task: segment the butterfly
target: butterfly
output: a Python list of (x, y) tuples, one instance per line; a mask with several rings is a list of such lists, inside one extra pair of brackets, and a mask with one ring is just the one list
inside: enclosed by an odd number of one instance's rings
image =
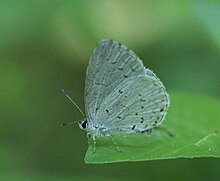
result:
[(87, 69), (85, 84), (85, 91), (84, 95), (85, 103), (86, 118), (79, 122), (80, 128), (87, 131), (87, 135), (92, 137), (94, 145), (94, 153), (96, 150), (96, 137), (103, 136), (110, 136), (117, 149), (120, 150), (115, 141), (114, 135), (119, 134), (135, 134), (148, 132), (153, 128), (161, 124), (165, 117), (169, 106), (169, 97), (162, 82), (159, 79), (150, 69), (144, 67), (143, 63), (135, 53), (127, 48), (126, 46), (114, 40), (105, 39), (100, 41), (91, 55)]

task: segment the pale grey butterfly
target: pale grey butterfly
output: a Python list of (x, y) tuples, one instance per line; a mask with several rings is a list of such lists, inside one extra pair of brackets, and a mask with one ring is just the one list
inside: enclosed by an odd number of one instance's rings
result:
[(135, 134), (148, 132), (153, 128), (161, 124), (165, 117), (169, 106), (169, 97), (162, 82), (159, 79), (152, 71), (144, 67), (142, 62), (133, 51), (129, 50), (126, 46), (115, 41), (106, 39), (99, 42), (92, 55), (90, 58), (86, 73), (85, 90), (84, 96), (85, 102), (86, 117), (83, 121), (79, 121), (80, 128), (87, 131), (87, 135), (92, 137), (94, 145), (94, 153), (96, 149), (96, 137), (101, 136), (110, 136), (117, 149), (120, 150), (115, 141), (114, 135), (119, 134)]

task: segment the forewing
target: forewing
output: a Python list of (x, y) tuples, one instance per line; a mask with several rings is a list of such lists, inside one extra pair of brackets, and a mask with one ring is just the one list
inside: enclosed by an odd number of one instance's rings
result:
[(101, 109), (101, 104), (106, 97), (120, 84), (128, 78), (149, 74), (149, 75), (154, 76), (152, 72), (144, 67), (141, 60), (136, 56), (134, 52), (130, 50), (125, 46), (113, 40), (102, 40), (97, 46), (94, 51), (89, 61), (89, 64), (87, 68), (85, 87), (85, 103), (86, 113), (88, 117), (88, 120), (92, 120), (96, 124), (96, 115), (99, 109)]
[(165, 88), (160, 80), (154, 76), (144, 75), (146, 76), (141, 76), (129, 78), (125, 81), (117, 86), (114, 90), (106, 99), (101, 105), (99, 112), (98, 110), (97, 118), (100, 122), (99, 121), (100, 126), (105, 127), (109, 130), (114, 133), (118, 132), (125, 133), (140, 132), (148, 130), (160, 124), (164, 118), (168, 108), (169, 104), (169, 99), (167, 94)]

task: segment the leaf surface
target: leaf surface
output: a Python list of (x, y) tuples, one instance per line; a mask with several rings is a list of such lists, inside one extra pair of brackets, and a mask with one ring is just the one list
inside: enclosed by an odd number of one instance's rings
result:
[(163, 126), (170, 132), (175, 135), (174, 137), (170, 136), (165, 130), (156, 128), (152, 130), (152, 134), (138, 134), (130, 135), (126, 134), (122, 135), (113, 135), (122, 152), (118, 152), (110, 137), (97, 137), (96, 153), (93, 153), (93, 141), (89, 139), (89, 146), (85, 158), (85, 163), (109, 163), (113, 162), (136, 161), (167, 159), (181, 158), (210, 157), (220, 157), (220, 101), (215, 99), (202, 96), (187, 94), (173, 93), (171, 96), (171, 105), (166, 118), (163, 123)]

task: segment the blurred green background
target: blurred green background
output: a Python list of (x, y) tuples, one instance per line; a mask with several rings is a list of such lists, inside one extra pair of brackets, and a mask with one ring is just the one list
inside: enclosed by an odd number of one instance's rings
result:
[(88, 165), (84, 163), (84, 157), (87, 147), (87, 140), (85, 132), (81, 131), (77, 126), (59, 127), (59, 123), (82, 119), (82, 117), (77, 109), (61, 94), (62, 87), (71, 95), (81, 108), (84, 108), (84, 84), (86, 67), (90, 56), (97, 43), (104, 38), (111, 38), (125, 44), (141, 58), (146, 66), (153, 70), (164, 83), (169, 92), (187, 92), (220, 98), (220, 1), (189, 1), (182, 0), (178, 1), (170, 0), (166, 1), (140, 0), (133, 1), (113, 0), (95, 0), (91, 1), (79, 0), (47, 1), (39, 0), (27, 1), (29, 0), (8, 1), (0, 0), (0, 7), (0, 121), (0, 180), (88, 180), (88, 177), (92, 180), (174, 180), (218, 180), (220, 176), (219, 169), (220, 163), (219, 159), (183, 159), (98, 165)]

